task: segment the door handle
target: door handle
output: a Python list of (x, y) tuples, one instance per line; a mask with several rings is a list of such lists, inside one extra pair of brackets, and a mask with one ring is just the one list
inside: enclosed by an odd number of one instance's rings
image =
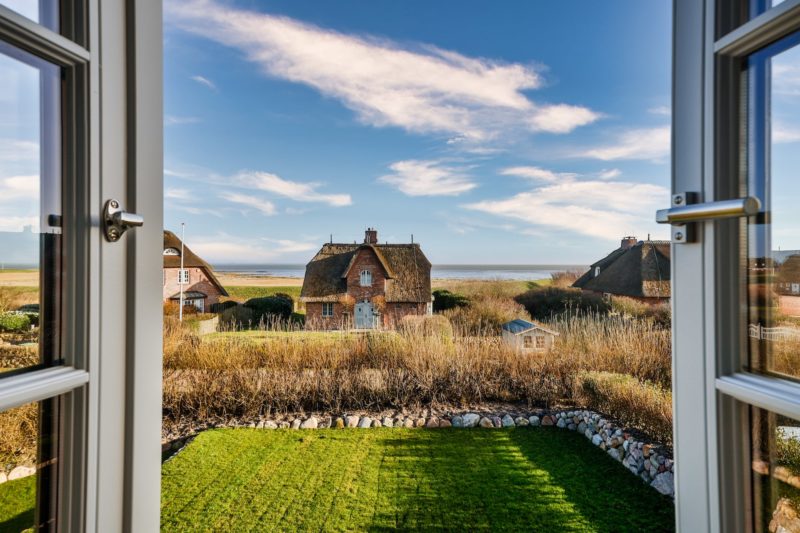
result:
[(709, 220), (715, 220), (753, 216), (759, 212), (761, 204), (758, 198), (752, 197), (701, 203), (697, 203), (698, 193), (679, 193), (672, 196), (672, 208), (656, 211), (656, 223), (672, 224), (672, 242), (679, 244), (690, 242), (694, 242), (696, 237), (694, 223)]
[(120, 206), (120, 204), (117, 200), (111, 199), (105, 203), (103, 219), (104, 221), (104, 231), (106, 239), (110, 242), (117, 242), (121, 237), (129, 228), (142, 226), (144, 222), (143, 217), (137, 214), (125, 212)]

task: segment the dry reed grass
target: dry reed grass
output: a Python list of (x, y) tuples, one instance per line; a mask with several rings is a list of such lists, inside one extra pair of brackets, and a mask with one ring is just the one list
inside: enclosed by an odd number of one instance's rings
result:
[(0, 413), (0, 473), (9, 473), (16, 465), (32, 465), (36, 463), (36, 458), (38, 431), (38, 404), (32, 403), (8, 410)]
[(474, 335), (472, 329), (455, 327), (455, 335), (426, 334), (424, 325), (407, 324), (401, 333), (383, 332), (368, 334), (315, 334), (299, 332), (253, 338), (231, 335), (202, 340), (173, 323), (166, 328), (164, 355), (164, 412), (167, 420), (254, 417), (277, 411), (375, 409), (433, 405), (465, 405), (491, 401), (517, 401), (539, 406), (573, 399), (574, 381), (581, 371), (598, 370), (632, 375), (638, 380), (647, 380), (668, 386), (670, 379), (670, 356), (669, 333), (645, 322), (617, 320), (594, 316), (572, 316), (549, 324), (561, 332), (552, 351), (544, 354), (516, 352), (496, 336)]

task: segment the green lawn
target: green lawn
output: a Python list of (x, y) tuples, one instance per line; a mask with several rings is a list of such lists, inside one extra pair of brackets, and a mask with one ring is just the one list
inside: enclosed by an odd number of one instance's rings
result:
[(226, 286), (225, 289), (229, 293), (230, 299), (244, 302), (245, 301), (252, 298), (271, 296), (278, 293), (283, 293), (289, 295), (297, 302), (300, 295), (301, 287), (297, 286), (260, 287), (246, 286)]
[(24, 478), (0, 484), (0, 532), (19, 532), (33, 527), (34, 522), (34, 512), (36, 489), (36, 476), (29, 476)]
[(577, 433), (552, 429), (522, 428), (498, 430), (433, 429), (380, 429), (362, 430), (210, 430), (199, 435), (186, 449), (163, 465), (162, 531), (350, 530), (384, 531), (393, 529), (575, 531), (673, 531), (673, 501), (653, 491)]

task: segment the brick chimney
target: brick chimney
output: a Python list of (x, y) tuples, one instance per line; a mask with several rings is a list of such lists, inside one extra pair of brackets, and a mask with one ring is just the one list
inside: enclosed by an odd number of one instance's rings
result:
[(370, 244), (374, 245), (378, 244), (378, 234), (376, 229), (372, 228), (368, 228), (365, 232), (365, 236), (364, 243), (366, 244)]
[(625, 250), (631, 248), (636, 245), (638, 241), (636, 237), (634, 236), (626, 236), (622, 238), (620, 247)]

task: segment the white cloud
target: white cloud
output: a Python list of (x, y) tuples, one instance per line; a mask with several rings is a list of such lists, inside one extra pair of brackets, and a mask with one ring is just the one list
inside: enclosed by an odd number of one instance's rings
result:
[(655, 115), (664, 116), (671, 116), (671, 108), (668, 106), (658, 106), (648, 109), (648, 112)]
[(38, 161), (39, 155), (39, 146), (38, 142), (30, 141), (23, 141), (15, 139), (5, 138), (0, 138), (0, 162), (8, 163), (13, 162), (27, 162)]
[(574, 179), (578, 175), (574, 173), (557, 173), (553, 171), (534, 166), (517, 166), (505, 168), (500, 171), (500, 175), (507, 175), (521, 177), (546, 182), (554, 182)]
[(23, 199), (35, 200), (39, 198), (40, 184), (40, 177), (37, 175), (21, 175), (2, 178), (0, 178), (0, 200), (5, 201), (11, 200), (15, 201)]
[(178, 200), (184, 200), (182, 201), (190, 200), (191, 197), (189, 189), (171, 188), (166, 188), (164, 194), (165, 199)]
[(199, 75), (194, 75), (190, 78), (196, 82), (207, 87), (208, 88), (216, 91), (217, 89), (216, 85), (209, 79)]
[(389, 166), (393, 173), (379, 177), (378, 181), (391, 185), (405, 194), (411, 196), (455, 196), (474, 189), (477, 185), (465, 172), (465, 168), (447, 166), (436, 160), (405, 160), (393, 163)]
[(271, 216), (276, 214), (276, 207), (272, 202), (249, 195), (233, 193), (223, 193), (219, 197), (230, 202), (240, 204), (255, 209), (264, 215)]
[(274, 174), (256, 171), (242, 171), (233, 178), (233, 183), (241, 187), (253, 188), (286, 197), (296, 201), (305, 202), (320, 202), (336, 207), (347, 206), (353, 204), (350, 194), (327, 194), (316, 191), (322, 184), (314, 182), (303, 183), (286, 180)]
[(800, 141), (800, 129), (787, 126), (784, 124), (775, 122), (777, 123), (773, 123), (772, 140), (775, 143), (791, 143)]
[(778, 56), (773, 60), (772, 69), (773, 84), (772, 90), (775, 94), (785, 96), (796, 96), (800, 95), (800, 66), (796, 65), (797, 58)]
[(669, 190), (660, 186), (640, 183), (587, 180), (548, 184), (531, 191), (518, 194), (506, 199), (482, 201), (462, 206), (469, 209), (526, 222), (535, 227), (544, 227), (557, 230), (568, 230), (587, 236), (611, 239), (647, 227), (653, 227), (654, 211), (669, 199)]
[(39, 225), (40, 221), (38, 216), (0, 216), (0, 232), (19, 232), (24, 231), (26, 227), (33, 227), (33, 232), (39, 232)]
[(615, 167), (611, 169), (604, 169), (597, 173), (597, 178), (604, 180), (609, 180), (621, 176), (621, 171)]
[(257, 263), (277, 260), (287, 256), (298, 258), (305, 257), (309, 251), (319, 249), (319, 243), (315, 243), (282, 239), (248, 239), (223, 233), (212, 236), (202, 236), (190, 239), (188, 243), (195, 252), (202, 257), (212, 263), (239, 262)]
[(202, 121), (199, 117), (183, 116), (170, 115), (168, 114), (164, 116), (164, 125), (167, 126), (198, 123)]
[(585, 107), (562, 104), (536, 105), (523, 92), (542, 86), (541, 76), (533, 66), (465, 56), (458, 53), (422, 44), (404, 46), (386, 39), (340, 33), (285, 17), (237, 9), (212, 0), (170, 1), (166, 4), (167, 20), (185, 30), (240, 50), (267, 75), (311, 86), (324, 95), (337, 99), (353, 111), (362, 122), (376, 127), (395, 126), (417, 133), (433, 133), (460, 136), (473, 142), (487, 140), (513, 129), (564, 133), (597, 120), (600, 114)]
[(598, 159), (606, 161), (624, 159), (644, 159), (657, 160), (662, 159), (669, 155), (671, 143), (669, 126), (655, 128), (630, 130), (620, 135), (616, 142), (612, 144), (587, 150), (580, 154), (580, 156)]

